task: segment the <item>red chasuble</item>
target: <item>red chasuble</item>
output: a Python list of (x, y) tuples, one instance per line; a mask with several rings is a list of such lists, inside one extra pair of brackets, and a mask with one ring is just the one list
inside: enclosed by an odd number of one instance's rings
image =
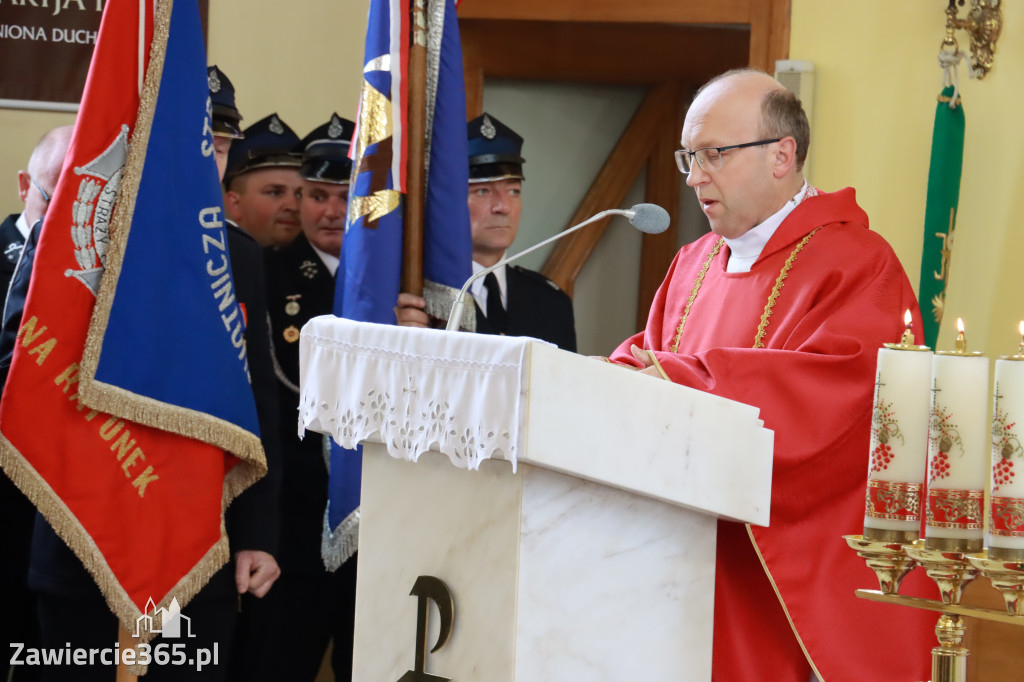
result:
[[(937, 614), (857, 599), (855, 589), (877, 589), (877, 579), (840, 536), (862, 532), (870, 429), (877, 351), (882, 344), (900, 340), (904, 310), (912, 309), (918, 335), (921, 320), (914, 293), (898, 259), (884, 239), (868, 229), (868, 217), (856, 203), (853, 189), (807, 197), (781, 224), (748, 273), (727, 273), (728, 246), (707, 263), (719, 236), (712, 233), (682, 248), (653, 302), (646, 330), (623, 343), (610, 359), (637, 366), (629, 351), (630, 343), (653, 351), (672, 381), (755, 406), (775, 438), (770, 528), (721, 521), (718, 530), (713, 670), (715, 682), (763, 680), (807, 682), (811, 668), (826, 682), (845, 680), (913, 681), (928, 679)], [(937, 588), (918, 570), (908, 577), (901, 592), (937, 598)], [(680, 322), (704, 263), (708, 269), (679, 334)], [(758, 348), (753, 347), (773, 288), (778, 290)], [(777, 283), (788, 260), (792, 263), (783, 280)]]

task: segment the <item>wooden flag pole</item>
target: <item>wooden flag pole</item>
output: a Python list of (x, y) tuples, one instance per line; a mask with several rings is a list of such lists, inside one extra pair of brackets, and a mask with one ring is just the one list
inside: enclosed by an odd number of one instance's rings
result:
[(427, 43), (426, 0), (412, 0), (412, 36), (409, 56), (408, 79), (408, 108), (406, 137), (408, 146), (407, 189), (404, 217), (403, 238), (402, 278), (401, 290), (419, 296), (423, 295), (423, 229), (425, 173), (426, 61)]
[(118, 643), (121, 654), (118, 658), (116, 674), (116, 682), (137, 682), (138, 677), (129, 671), (129, 667), (123, 662), (123, 652), (128, 649), (134, 649), (136, 642), (130, 631), (124, 627), (124, 625), (119, 623), (118, 628)]

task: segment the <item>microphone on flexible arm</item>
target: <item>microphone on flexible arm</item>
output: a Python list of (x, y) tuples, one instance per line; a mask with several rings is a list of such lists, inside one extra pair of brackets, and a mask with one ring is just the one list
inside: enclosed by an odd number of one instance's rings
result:
[(452, 307), (446, 327), (447, 331), (456, 331), (464, 313), (466, 292), (473, 282), (504, 265), (538, 249), (583, 227), (611, 215), (621, 215), (627, 218), (632, 225), (644, 233), (655, 234), (665, 231), (669, 227), (670, 219), (667, 210), (655, 204), (644, 203), (635, 205), (629, 209), (611, 209), (603, 211), (582, 222), (512, 256), (504, 259), (472, 275), (462, 287)]

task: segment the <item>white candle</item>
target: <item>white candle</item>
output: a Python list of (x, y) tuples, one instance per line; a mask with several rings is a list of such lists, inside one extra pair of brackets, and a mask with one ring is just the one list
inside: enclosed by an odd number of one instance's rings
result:
[(932, 365), (932, 395), (929, 434), (928, 479), (929, 486), (926, 513), (926, 545), (931, 549), (971, 552), (980, 551), (984, 546), (983, 501), (989, 466), (989, 425), (987, 421), (988, 371), (988, 358), (979, 353), (968, 353), (961, 326), (956, 352), (935, 352)]
[(919, 538), (922, 505), (922, 491), (927, 459), (932, 354), (927, 347), (914, 345), (913, 335), (909, 331), (910, 320), (906, 319), (908, 327), (901, 344), (887, 344), (878, 351), (876, 380), (869, 451), (869, 465), (864, 526), (864, 536), (868, 539), (906, 543)]
[[(991, 558), (1012, 560), (1024, 560), (1024, 441), (1024, 355), (1019, 355), (997, 359), (995, 366), (995, 384), (993, 402), (993, 417), (991, 433), (991, 516), (987, 541)], [(1024, 337), (1024, 321), (1020, 329)]]

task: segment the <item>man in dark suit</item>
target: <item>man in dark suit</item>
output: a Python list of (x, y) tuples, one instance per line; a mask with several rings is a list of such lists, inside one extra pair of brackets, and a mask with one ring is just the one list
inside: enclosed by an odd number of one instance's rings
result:
[(269, 309), (280, 396), (280, 422), (284, 461), (281, 506), (281, 549), (282, 579), (260, 607), (264, 614), (263, 653), (251, 679), (313, 681), (330, 639), (334, 638), (332, 664), (336, 680), (350, 680), (354, 613), (356, 560), (350, 557), (335, 573), (328, 572), (321, 557), (321, 541), (327, 498), (328, 473), (325, 463), (324, 438), (310, 432), (301, 442), (296, 435), (299, 395), (299, 330), (312, 317), (331, 313), (347, 208), (351, 163), (347, 155), (355, 124), (334, 114), (329, 121), (311, 132), (297, 147), (303, 161), (299, 171), (303, 179), (299, 209), (302, 231), (290, 244), (266, 251)]
[[(523, 139), (499, 120), (485, 113), (468, 124), (469, 174), (469, 190), (468, 203), (472, 233), (474, 273), (495, 264), (503, 258), (516, 237), (521, 216), (523, 175), (521, 150)], [(554, 343), (563, 349), (576, 352), (576, 340), (571, 299), (552, 282), (539, 273), (516, 266), (503, 266), (472, 284), (470, 291), (476, 303), (477, 331), (481, 333), (534, 337)], [(398, 299), (396, 318), (400, 325), (425, 327), (433, 324), (424, 311), (425, 299), (403, 292)]]

